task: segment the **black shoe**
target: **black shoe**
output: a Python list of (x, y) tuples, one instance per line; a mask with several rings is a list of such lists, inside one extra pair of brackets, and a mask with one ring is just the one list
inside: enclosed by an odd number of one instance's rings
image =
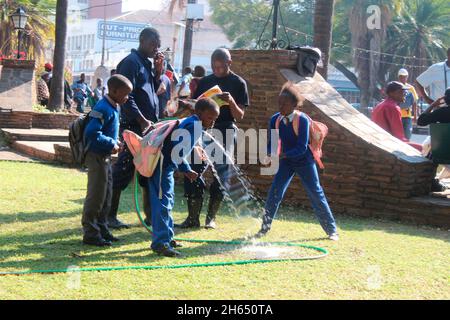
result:
[(111, 246), (112, 245), (111, 241), (106, 240), (102, 238), (100, 239), (83, 239), (83, 244), (96, 246), (99, 247)]
[(152, 225), (151, 220), (152, 219), (145, 218), (144, 221), (145, 225), (150, 227)]
[(108, 227), (112, 229), (126, 229), (130, 228), (130, 226), (117, 219), (113, 219), (115, 220), (108, 220)]
[(184, 246), (180, 243), (174, 240), (173, 239), (170, 243), (170, 245), (174, 248), (179, 248)]
[(175, 224), (174, 227), (182, 229), (196, 228), (200, 228), (200, 222), (197, 218), (197, 220), (190, 219), (189, 216), (183, 223), (179, 224)]
[(432, 192), (444, 192), (446, 190), (446, 186), (443, 184), (437, 179), (433, 179), (431, 189)]
[(177, 251), (170, 247), (167, 244), (152, 250), (159, 255), (162, 255), (168, 257), (176, 257), (181, 256), (181, 253)]
[(116, 242), (120, 241), (120, 239), (114, 236), (110, 233), (108, 234), (102, 235), (103, 239), (110, 242)]

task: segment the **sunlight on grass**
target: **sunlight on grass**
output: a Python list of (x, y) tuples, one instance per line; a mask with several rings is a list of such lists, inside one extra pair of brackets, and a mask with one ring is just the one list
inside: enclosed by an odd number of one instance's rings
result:
[[(80, 273), (80, 286), (73, 288), (69, 286), (70, 274), (14, 276), (0, 277), (0, 299), (75, 299), (79, 298), (106, 299), (282, 299), (363, 299), (392, 298), (409, 299), (450, 299), (449, 272), (450, 255), (449, 244), (449, 232), (425, 227), (419, 227), (384, 221), (337, 216), (342, 241), (336, 243), (325, 240), (323, 232), (312, 214), (295, 208), (283, 207), (281, 213), (283, 218), (274, 222), (273, 229), (262, 241), (293, 241), (326, 248), (331, 254), (322, 260), (208, 268), (165, 270), (136, 270)], [(126, 191), (120, 206), (120, 218), (134, 227), (113, 233), (122, 240), (111, 248), (94, 248), (81, 245), (81, 213), (86, 187), (86, 173), (63, 167), (28, 163), (0, 162), (0, 177), (2, 192), (0, 198), (0, 272), (39, 269), (65, 269), (70, 266), (85, 267), (164, 265), (202, 263), (243, 259), (258, 259), (269, 256), (290, 257), (314, 255), (314, 251), (301, 248), (290, 249), (275, 247), (262, 250), (258, 247), (184, 242), (181, 259), (161, 258), (150, 251), (150, 234), (139, 225), (130, 189)], [(251, 236), (258, 231), (260, 220), (248, 217), (237, 217), (224, 211), (218, 218), (219, 230), (200, 229), (177, 232), (177, 237), (184, 238), (232, 240)], [(175, 222), (182, 222), (186, 215), (186, 206), (181, 189), (177, 188), (177, 199), (174, 211)]]

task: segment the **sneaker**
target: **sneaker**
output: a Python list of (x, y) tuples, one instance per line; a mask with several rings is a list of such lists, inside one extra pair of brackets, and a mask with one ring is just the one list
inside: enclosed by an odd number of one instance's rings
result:
[(170, 243), (170, 245), (174, 248), (179, 248), (184, 246), (180, 243), (174, 240), (173, 239)]
[(339, 237), (337, 233), (334, 233), (328, 236), (328, 238), (329, 240), (334, 241), (338, 241), (339, 239)]

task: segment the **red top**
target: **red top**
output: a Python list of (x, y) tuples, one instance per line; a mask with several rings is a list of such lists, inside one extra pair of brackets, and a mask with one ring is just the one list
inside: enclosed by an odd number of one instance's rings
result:
[(401, 110), (396, 101), (390, 98), (387, 98), (382, 102), (375, 107), (372, 114), (372, 120), (381, 127), (392, 135), (401, 140), (406, 142), (409, 141), (405, 138), (404, 133), (401, 115)]

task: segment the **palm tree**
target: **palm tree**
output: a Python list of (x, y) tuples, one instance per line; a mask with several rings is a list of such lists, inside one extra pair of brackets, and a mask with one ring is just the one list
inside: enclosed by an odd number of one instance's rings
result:
[(49, 103), (48, 104), (49, 109), (58, 111), (64, 107), (64, 70), (66, 46), (67, 24), (67, 16), (68, 0), (57, 0), (56, 7), (55, 44), (53, 63), (53, 77), (51, 82)]
[[(336, 0), (336, 5), (339, 11), (344, 12), (346, 17), (339, 22), (348, 23), (348, 31), (351, 35), (350, 38), (352, 50), (348, 50), (348, 54), (352, 55), (352, 63), (355, 68), (358, 75), (358, 85), (361, 91), (361, 108), (364, 113), (368, 114), (368, 108), (373, 97), (377, 96), (377, 92), (379, 89), (379, 73), (381, 62), (381, 55), (379, 54), (386, 39), (388, 26), (392, 24), (392, 17), (401, 11), (403, 0), (380, 0), (376, 1), (370, 0)], [(376, 5), (379, 10), (377, 18), (380, 24), (374, 28), (369, 28), (367, 9), (372, 5)], [(337, 26), (337, 28), (342, 30), (342, 27)]]
[(16, 32), (9, 15), (16, 10), (20, 6), (26, 11), (28, 18), (26, 27), (22, 37), (22, 44), (28, 59), (34, 59), (38, 61), (43, 57), (46, 43), (53, 39), (54, 24), (50, 21), (48, 17), (54, 14), (56, 0), (5, 0), (0, 5), (0, 54), (9, 56), (17, 45), (17, 39)]
[(321, 49), (322, 53), (323, 68), (320, 68), (319, 71), (324, 78), (327, 79), (328, 67), (329, 62), (330, 58), (330, 53), (332, 37), (332, 24), (334, 8), (334, 0), (317, 0), (315, 5), (314, 18), (314, 46)]
[[(422, 0), (410, 0), (405, 2), (405, 6), (400, 16), (395, 19), (393, 23), (388, 29), (386, 45), (384, 47), (383, 51), (396, 56), (388, 56), (387, 61), (382, 64), (380, 71), (382, 75), (391, 74), (395, 74), (399, 68), (398, 64), (408, 65), (408, 69), (410, 69), (410, 78), (414, 79), (424, 71), (433, 62), (445, 60), (446, 55), (446, 51), (450, 44), (450, 31), (447, 26), (450, 19), (450, 3), (446, 0), (436, 0), (432, 1)], [(403, 57), (413, 57), (407, 59)]]

